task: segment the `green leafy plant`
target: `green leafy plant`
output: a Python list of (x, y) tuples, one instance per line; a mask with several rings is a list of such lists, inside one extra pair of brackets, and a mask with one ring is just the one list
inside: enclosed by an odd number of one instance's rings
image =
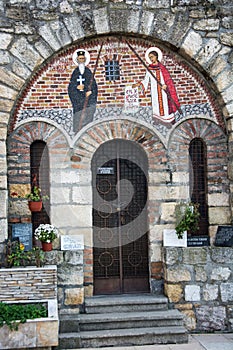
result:
[(43, 251), (38, 247), (33, 247), (32, 252), (32, 261), (35, 262), (36, 266), (38, 267), (42, 267), (44, 265), (45, 259), (45, 255)]
[(33, 319), (37, 318), (48, 317), (48, 315), (47, 308), (42, 304), (9, 304), (2, 302), (0, 302), (0, 327), (2, 327), (5, 323), (12, 330), (18, 330), (18, 327), (20, 323), (24, 323), (29, 319)]
[(31, 201), (36, 201), (34, 202), (45, 200), (50, 198), (47, 195), (43, 196), (41, 194), (41, 190), (38, 186), (34, 186), (29, 194), (26, 194), (26, 198)]
[(26, 266), (31, 261), (32, 257), (32, 255), (30, 251), (26, 252), (25, 249), (24, 245), (18, 241), (14, 241), (10, 243), (8, 243), (8, 247), (9, 249), (7, 253), (7, 263), (11, 266)]
[(199, 221), (200, 213), (198, 209), (198, 205), (191, 202), (190, 203), (186, 203), (180, 202), (182, 203), (177, 204), (175, 208), (176, 225), (175, 227), (176, 233), (179, 239), (183, 238), (183, 232), (188, 231), (192, 233), (198, 230), (199, 226)]
[(5, 249), (5, 257), (6, 255), (5, 264), (6, 267), (10, 267), (14, 266), (15, 267), (22, 266), (35, 265), (38, 267), (40, 267), (44, 265), (45, 256), (43, 251), (38, 247), (33, 247), (32, 250), (26, 251), (25, 252), (25, 248), (23, 244), (17, 240), (12, 241), (8, 239), (6, 242)]

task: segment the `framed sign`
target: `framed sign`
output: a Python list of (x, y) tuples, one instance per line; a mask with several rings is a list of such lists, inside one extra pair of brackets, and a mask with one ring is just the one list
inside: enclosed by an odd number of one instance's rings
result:
[(25, 250), (27, 251), (32, 249), (32, 224), (30, 223), (18, 223), (12, 225), (12, 239), (17, 238), (18, 238), (20, 242), (24, 244)]

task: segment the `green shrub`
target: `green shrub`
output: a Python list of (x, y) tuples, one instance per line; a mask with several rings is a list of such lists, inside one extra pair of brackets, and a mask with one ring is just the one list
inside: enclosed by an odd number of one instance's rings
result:
[(12, 330), (18, 330), (18, 327), (20, 323), (24, 323), (29, 319), (33, 319), (37, 318), (48, 317), (47, 308), (42, 304), (9, 304), (2, 302), (0, 302), (0, 327), (2, 327), (5, 323)]

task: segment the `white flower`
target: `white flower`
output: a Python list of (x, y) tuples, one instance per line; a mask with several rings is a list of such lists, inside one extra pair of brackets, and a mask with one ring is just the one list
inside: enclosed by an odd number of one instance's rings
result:
[(36, 239), (41, 241), (42, 242), (47, 242), (47, 243), (51, 242), (57, 238), (58, 236), (58, 230), (53, 225), (49, 224), (40, 224), (38, 228), (35, 230), (35, 234), (34, 234)]

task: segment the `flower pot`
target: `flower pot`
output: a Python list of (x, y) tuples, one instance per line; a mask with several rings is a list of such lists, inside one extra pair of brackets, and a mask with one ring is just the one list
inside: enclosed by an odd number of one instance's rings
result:
[(42, 250), (45, 251), (51, 251), (52, 249), (52, 242), (47, 243), (49, 242), (42, 242)]
[(40, 212), (42, 209), (42, 201), (38, 201), (32, 202), (34, 201), (29, 201), (28, 204), (29, 208), (31, 212)]

